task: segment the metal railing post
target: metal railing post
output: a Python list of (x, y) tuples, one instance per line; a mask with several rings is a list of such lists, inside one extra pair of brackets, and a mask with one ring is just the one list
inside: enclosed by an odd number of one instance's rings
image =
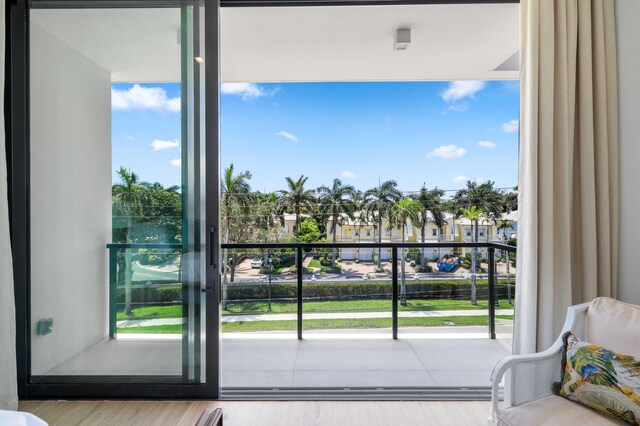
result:
[(302, 316), (303, 304), (303, 251), (301, 246), (299, 246), (295, 249), (297, 250), (296, 255), (297, 281), (297, 339), (302, 341), (303, 320)]
[(116, 304), (117, 296), (116, 292), (117, 290), (117, 255), (118, 249), (110, 246), (109, 251), (109, 339), (113, 339), (116, 337), (117, 319), (117, 308)]
[(392, 249), (392, 335), (394, 340), (398, 340), (398, 249), (394, 246)]
[(489, 255), (488, 264), (489, 269), (488, 272), (488, 295), (489, 329), (489, 337), (492, 339), (496, 339), (495, 310), (496, 299), (495, 276), (495, 247), (488, 247), (488, 257)]

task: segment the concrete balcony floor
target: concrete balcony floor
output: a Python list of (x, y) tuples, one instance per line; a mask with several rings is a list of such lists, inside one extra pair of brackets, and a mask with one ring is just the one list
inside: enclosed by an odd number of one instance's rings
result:
[[(272, 332), (250, 333), (224, 333), (221, 345), (221, 385), (223, 390), (290, 388), (340, 388), (455, 387), (477, 387), (490, 385), (489, 377), (493, 367), (498, 360), (510, 354), (511, 321), (498, 321), (498, 339), (488, 339), (487, 327), (437, 327), (400, 329), (398, 341), (391, 340), (391, 329), (304, 331), (304, 340), (298, 341), (293, 334)], [(145, 375), (176, 376), (181, 373), (181, 343), (179, 336), (129, 335), (119, 339), (102, 341), (50, 371), (45, 375)]]

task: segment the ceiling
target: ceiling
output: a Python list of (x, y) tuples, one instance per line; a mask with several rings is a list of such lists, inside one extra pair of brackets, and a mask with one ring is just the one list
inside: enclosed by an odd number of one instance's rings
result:
[[(302, 7), (222, 8), (220, 16), (221, 57), (221, 78), (226, 82), (346, 81), (504, 79), (518, 79), (517, 63), (519, 4), (498, 4)], [(179, 81), (180, 72), (178, 35), (181, 13), (176, 9), (96, 9), (32, 10), (31, 21), (112, 73), (113, 81), (144, 82)], [(394, 33), (397, 28), (411, 28), (411, 43), (407, 51), (393, 50)]]

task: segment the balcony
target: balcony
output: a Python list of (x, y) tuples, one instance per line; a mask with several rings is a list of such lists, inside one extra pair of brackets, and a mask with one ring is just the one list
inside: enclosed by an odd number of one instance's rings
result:
[[(229, 266), (223, 273), (220, 298), (222, 306), (221, 345), (222, 388), (228, 396), (276, 394), (286, 397), (294, 389), (320, 389), (329, 394), (384, 390), (442, 397), (455, 388), (458, 398), (487, 398), (490, 369), (497, 360), (509, 354), (513, 322), (514, 268), (507, 258), (516, 248), (492, 243), (344, 243), (336, 244), (313, 243), (309, 244), (224, 244)], [(179, 244), (109, 244), (110, 293), (109, 340), (96, 350), (103, 354), (112, 353), (125, 370), (165, 374), (180, 374), (180, 342), (186, 321), (182, 316), (182, 295), (181, 248)], [(451, 272), (442, 272), (428, 254), (435, 252), (458, 253), (475, 248), (487, 256), (478, 262), (475, 275), (461, 264)], [(61, 372), (83, 362), (81, 355), (59, 367)], [(350, 260), (339, 256), (348, 252), (357, 256)], [(471, 303), (474, 279), (476, 304)], [(149, 353), (153, 354), (153, 362), (149, 364)], [(364, 252), (372, 256), (366, 261)]]

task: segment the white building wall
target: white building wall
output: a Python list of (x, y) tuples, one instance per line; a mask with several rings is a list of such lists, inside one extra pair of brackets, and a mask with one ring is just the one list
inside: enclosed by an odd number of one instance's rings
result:
[(640, 99), (640, 57), (638, 43), (640, 39), (640, 2), (636, 0), (616, 0), (616, 22), (617, 26), (618, 60), (620, 146), (620, 218), (619, 259), (618, 295), (619, 299), (631, 303), (640, 304), (640, 285), (638, 263), (638, 255), (640, 255), (640, 228), (637, 224), (640, 207), (640, 197), (638, 197), (638, 184), (640, 180), (638, 173), (638, 165), (640, 161), (640, 144), (638, 138), (640, 134), (640, 127), (638, 99)]
[[(31, 332), (32, 375), (43, 374), (104, 338), (108, 331), (108, 272), (106, 243), (111, 240), (111, 74), (32, 23), (30, 36), (31, 62), (30, 99), (31, 128), (31, 317), (33, 328)], [(35, 323), (42, 318), (53, 318), (53, 332), (41, 337), (35, 333)]]

